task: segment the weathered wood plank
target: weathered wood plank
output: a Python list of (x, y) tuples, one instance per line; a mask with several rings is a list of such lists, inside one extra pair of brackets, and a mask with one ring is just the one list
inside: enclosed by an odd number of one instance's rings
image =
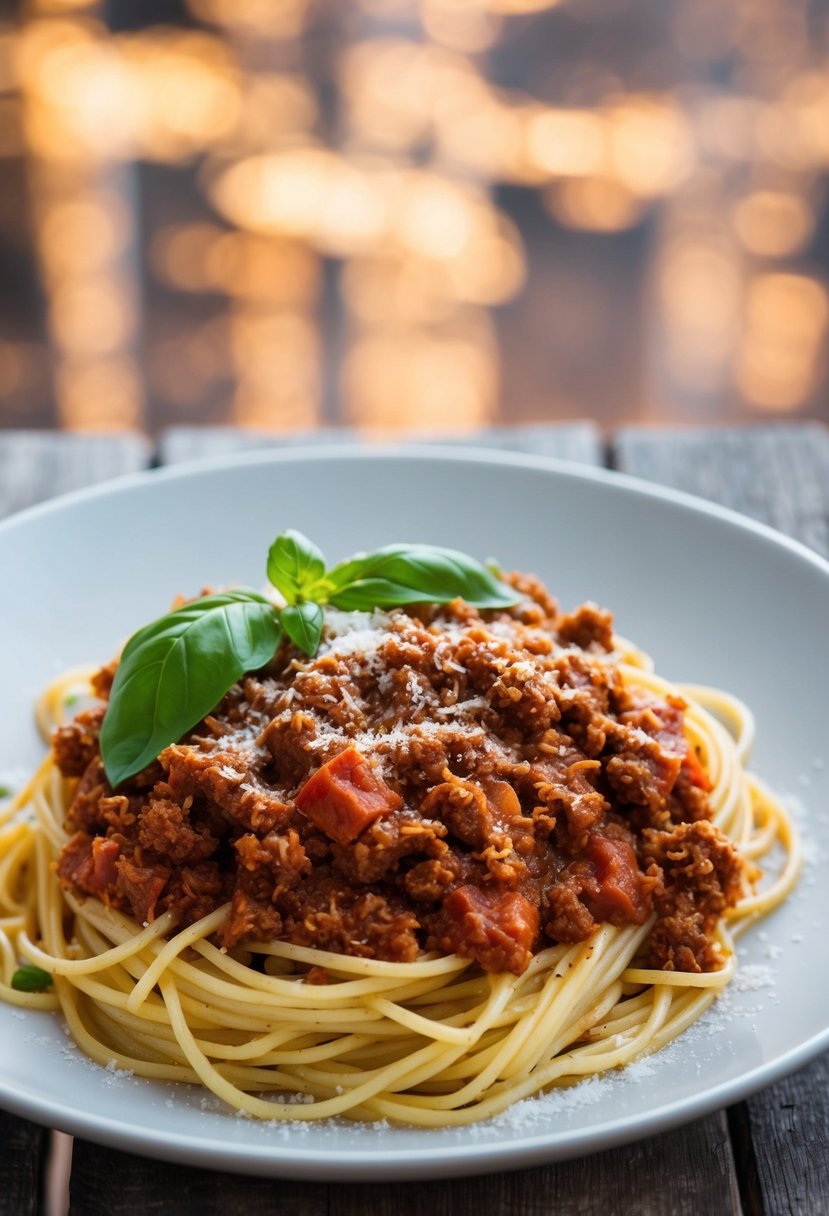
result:
[(805, 1216), (829, 1212), (829, 1163), (825, 1146), (829, 1143), (829, 1055), (824, 1055), (808, 1067), (790, 1076), (741, 1105), (739, 1112), (745, 1121), (753, 1150), (757, 1194), (762, 1198), (753, 1207), (745, 1202), (746, 1216), (782, 1213)]
[(740, 1212), (727, 1127), (723, 1116), (715, 1116), (679, 1130), (594, 1156), (534, 1169), (474, 1178), (435, 1182), (425, 1180), (406, 1184), (344, 1185), (330, 1187), (329, 1216), (419, 1216), (427, 1212), (432, 1216), (553, 1216), (614, 1216), (633, 1212), (640, 1216), (697, 1216), (706, 1212), (720, 1216)]
[(617, 434), (613, 448), (615, 464), (621, 470), (700, 495), (757, 518), (829, 556), (829, 430), (818, 423), (719, 430), (625, 428)]
[[(719, 431), (691, 431), (628, 429), (618, 433), (614, 448), (615, 463), (621, 470), (693, 492), (765, 521), (829, 557), (829, 429), (812, 423), (802, 425)], [(745, 1216), (759, 1216), (762, 1212), (808, 1214), (829, 1211), (829, 1158), (823, 1149), (829, 1138), (829, 1056), (824, 1056), (807, 1068), (760, 1093), (729, 1112)]]
[(32, 1216), (39, 1211), (43, 1175), (49, 1147), (49, 1131), (4, 1112), (0, 1112), (0, 1144), (2, 1148), (2, 1168), (0, 1172), (0, 1216)]
[(327, 1216), (326, 1186), (321, 1183), (307, 1183), (246, 1177), (157, 1162), (76, 1140), (70, 1188), (69, 1216), (169, 1216), (289, 1216)]
[(149, 442), (139, 435), (91, 435), (30, 431), (0, 431), (0, 517), (59, 494), (142, 469), (149, 464), (151, 453)]
[[(505, 427), (453, 436), (416, 437), (416, 442), (433, 443), (449, 446), (482, 446), (555, 457), (559, 459), (591, 464), (601, 463), (602, 456), (599, 430), (592, 422), (529, 425), (518, 427)], [(353, 428), (331, 428), (324, 431), (277, 434), (269, 434), (230, 428), (172, 428), (162, 435), (159, 447), (160, 463), (165, 464), (241, 451), (326, 444), (358, 443), (365, 437)]]

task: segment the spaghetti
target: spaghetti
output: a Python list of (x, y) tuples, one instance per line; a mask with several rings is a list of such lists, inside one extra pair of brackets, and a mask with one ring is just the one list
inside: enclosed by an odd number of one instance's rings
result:
[[(705, 688), (672, 686), (654, 674), (645, 656), (617, 639), (614, 659), (623, 688), (637, 697), (684, 698), (684, 734), (711, 786), (709, 797), (713, 823), (734, 845), (749, 867), (776, 854), (782, 858), (776, 873), (723, 912), (713, 937), (718, 969), (688, 972), (655, 969), (647, 954), (655, 917), (638, 924), (599, 923), (585, 940), (547, 945), (519, 972), (486, 970), (458, 952), (430, 952), (405, 963), (345, 954), (284, 940), (244, 941), (225, 949), (216, 942), (232, 911), (227, 901), (182, 929), (173, 911), (162, 912), (143, 926), (129, 915), (57, 882), (55, 866), (71, 835), (65, 823), (78, 780), (64, 778), (50, 755), (4, 813), (0, 835), (0, 997), (23, 1008), (61, 1011), (78, 1046), (94, 1061), (159, 1081), (199, 1083), (236, 1110), (263, 1120), (316, 1120), (335, 1116), (437, 1127), (465, 1124), (495, 1115), (516, 1101), (628, 1063), (667, 1044), (698, 1018), (728, 984), (737, 966), (734, 941), (746, 928), (785, 899), (797, 880), (801, 854), (796, 830), (781, 803), (744, 767), (754, 732), (748, 709), (729, 695)], [(86, 683), (89, 673), (72, 672), (49, 687), (38, 707), (38, 722), (47, 735), (63, 718), (67, 695)], [(54, 977), (50, 992), (18, 992), (9, 982), (21, 958)]]

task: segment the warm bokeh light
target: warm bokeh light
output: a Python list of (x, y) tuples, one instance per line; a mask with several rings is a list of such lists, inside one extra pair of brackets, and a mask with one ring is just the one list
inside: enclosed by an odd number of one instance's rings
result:
[(130, 221), (124, 199), (114, 191), (108, 191), (105, 195), (83, 196), (56, 203), (45, 213), (40, 231), (42, 255), (50, 272), (58, 277), (75, 272), (90, 272), (105, 265), (123, 252), (130, 235)]
[(538, 13), (557, 6), (562, 0), (486, 0), (487, 6), (494, 11), (510, 15)]
[(825, 351), (829, 305), (826, 289), (815, 280), (802, 276), (775, 273), (758, 275), (750, 285), (746, 303), (746, 320), (737, 374), (739, 387), (753, 404), (763, 409), (791, 410), (797, 407), (808, 394), (818, 371), (825, 371)]
[(240, 308), (232, 319), (231, 346), (238, 379), (233, 404), (233, 421), (243, 427), (281, 431), (312, 428), (318, 421), (319, 383), (319, 353), (317, 330), (308, 318), (294, 313)]
[(480, 53), (495, 43), (501, 30), (501, 21), (493, 11), (478, 0), (421, 0), (420, 15), (424, 32), (437, 43), (466, 53)]
[(290, 73), (260, 72), (248, 77), (242, 84), (238, 122), (224, 142), (230, 152), (248, 148), (254, 150), (278, 146), (280, 142), (310, 132), (318, 117), (318, 108), (310, 82)]
[(527, 129), (527, 154), (530, 164), (541, 173), (553, 176), (585, 176), (599, 172), (607, 165), (609, 157), (604, 124), (600, 115), (591, 111), (567, 110), (545, 110), (530, 118)]
[(381, 162), (361, 165), (315, 147), (243, 160), (218, 176), (211, 186), (211, 198), (228, 221), (256, 232), (287, 235), (305, 240), (334, 257), (351, 257), (370, 252), (417, 258), (445, 268), (444, 281), (458, 300), (491, 304), (511, 296), (520, 285), (522, 273), (521, 246), (515, 229), (494, 207), (483, 191), (420, 169), (399, 170)]
[(0, 340), (0, 398), (6, 397), (12, 394), (22, 386), (26, 377), (26, 362), (23, 350), (20, 345)]
[(134, 312), (129, 292), (108, 276), (98, 279), (90, 277), (57, 286), (53, 292), (51, 324), (55, 340), (62, 349), (84, 355), (99, 355), (121, 349), (134, 324)]
[(387, 431), (401, 428), (429, 433), (474, 429), (493, 420), (496, 405), (497, 375), (491, 334), (474, 327), (447, 327), (436, 334), (414, 329), (402, 332), (379, 332), (355, 340), (344, 365), (342, 385), (347, 420), (371, 430)]
[(607, 232), (624, 230), (636, 224), (643, 214), (643, 204), (629, 188), (610, 177), (583, 177), (559, 183), (545, 192), (545, 200), (552, 215), (562, 224), (569, 228)]
[[(18, 425), (36, 399), (44, 421), (80, 429), (145, 427), (206, 420), (281, 431), (349, 421), (371, 432), (461, 430), (489, 422), (582, 414), (608, 423), (647, 416), (685, 420), (828, 414), (826, 241), (829, 164), (829, 25), (800, 0), (677, 0), (668, 8), (654, 0), (188, 0), (158, 21), (127, 3), (116, 13), (96, 0), (25, 0), (18, 25), (0, 24), (0, 161), (9, 184), (0, 197), (0, 252), (10, 267), (5, 329), (0, 335), (0, 424)], [(18, 296), (30, 311), (19, 322)]]
[(614, 174), (619, 183), (636, 195), (644, 197), (657, 197), (675, 189), (689, 172), (692, 162), (691, 138), (688, 124), (676, 106), (662, 99), (633, 96), (612, 106), (608, 113), (610, 153)]
[(684, 235), (681, 226), (676, 235), (666, 243), (659, 271), (657, 289), (662, 306), (665, 334), (664, 360), (672, 380), (683, 389), (698, 393), (716, 388), (727, 381), (735, 341), (738, 337), (741, 281), (739, 271), (727, 245), (712, 231)]
[(811, 236), (814, 228), (814, 215), (807, 199), (799, 196), (778, 191), (763, 190), (748, 195), (737, 202), (734, 209), (733, 218), (736, 231), (745, 248), (752, 253), (762, 257), (781, 257), (799, 252)]
[(62, 362), (57, 373), (57, 395), (60, 421), (66, 428), (76, 430), (105, 431), (136, 427), (140, 424), (143, 394), (137, 365), (131, 360), (117, 356), (76, 362), (70, 359)]
[(187, 0), (187, 5), (193, 15), (205, 21), (219, 25), (251, 37), (274, 39), (289, 39), (298, 36), (304, 28), (310, 6), (310, 0), (256, 0)]
[(159, 279), (176, 290), (196, 293), (219, 292), (235, 297), (307, 306), (316, 298), (319, 284), (319, 265), (306, 246), (288, 240), (274, 241), (253, 234), (227, 231), (214, 224), (203, 223), (161, 228), (154, 236), (151, 247), (151, 262)]

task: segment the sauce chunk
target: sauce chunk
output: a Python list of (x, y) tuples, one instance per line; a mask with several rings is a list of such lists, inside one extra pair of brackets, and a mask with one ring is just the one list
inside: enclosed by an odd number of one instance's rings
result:
[(374, 771), (356, 748), (349, 747), (324, 765), (308, 779), (296, 797), (296, 808), (335, 842), (342, 845), (348, 845), (374, 820), (397, 809), (403, 801)]

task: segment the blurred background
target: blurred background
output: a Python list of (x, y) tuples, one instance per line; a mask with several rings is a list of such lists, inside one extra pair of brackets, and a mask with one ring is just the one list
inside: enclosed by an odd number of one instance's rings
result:
[(489, 423), (594, 418), (608, 427), (623, 422), (705, 423), (829, 416), (829, 216), (829, 0), (168, 0), (0, 0), (0, 426), (156, 432), (167, 425), (226, 424), (284, 432), (345, 423), (377, 432), (463, 430)]

